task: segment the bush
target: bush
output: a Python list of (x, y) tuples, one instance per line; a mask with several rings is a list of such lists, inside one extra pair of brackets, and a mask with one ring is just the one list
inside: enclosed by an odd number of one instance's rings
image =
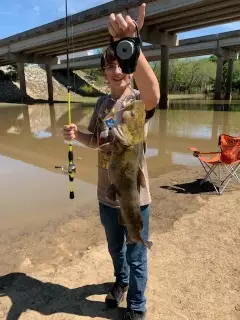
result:
[(7, 72), (5, 72), (2, 70), (0, 70), (0, 81), (11, 81), (15, 82), (19, 80), (18, 76), (17, 67), (15, 65), (11, 65), (7, 67)]
[(85, 84), (80, 88), (83, 90), (87, 93), (90, 94), (93, 92), (93, 88), (90, 86), (86, 84)]

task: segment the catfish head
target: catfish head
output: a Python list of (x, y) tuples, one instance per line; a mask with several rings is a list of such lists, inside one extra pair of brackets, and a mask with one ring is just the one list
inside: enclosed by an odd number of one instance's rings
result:
[(112, 128), (112, 133), (120, 143), (126, 146), (133, 146), (142, 142), (143, 142), (144, 138), (145, 113), (145, 106), (142, 100), (135, 100), (133, 101), (127, 102), (123, 108), (116, 112), (112, 111), (105, 117), (104, 122), (110, 118), (117, 118), (118, 120)]

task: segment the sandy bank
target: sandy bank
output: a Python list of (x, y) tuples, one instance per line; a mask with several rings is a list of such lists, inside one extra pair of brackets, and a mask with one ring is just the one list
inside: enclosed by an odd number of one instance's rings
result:
[[(210, 189), (202, 189), (201, 194), (195, 180), (203, 175), (200, 168), (189, 168), (165, 174), (150, 181), (153, 200), (151, 222), (151, 239), (154, 245), (149, 255), (149, 278), (147, 294), (148, 304), (148, 319), (182, 320), (235, 320), (240, 319), (239, 231), (240, 227), (239, 204), (239, 191), (231, 191), (220, 196), (215, 195)], [(103, 303), (106, 293), (113, 278), (111, 261), (107, 251), (104, 232), (99, 220), (96, 204), (90, 211), (72, 214), (62, 223), (51, 222), (48, 226), (40, 230), (15, 236), (11, 233), (0, 236), (0, 275), (7, 275), (0, 278), (0, 319), (97, 319), (120, 319), (125, 303), (116, 311), (107, 311)]]

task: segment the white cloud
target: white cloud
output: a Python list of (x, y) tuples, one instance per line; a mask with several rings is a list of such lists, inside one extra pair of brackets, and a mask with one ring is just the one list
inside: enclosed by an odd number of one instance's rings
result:
[(35, 5), (33, 9), (39, 17), (40, 14), (40, 6), (39, 5)]
[(2, 10), (2, 12), (0, 9), (0, 16), (17, 16), (19, 15), (19, 11), (24, 7), (21, 4), (17, 3), (15, 5), (11, 6), (11, 11), (6, 10)]

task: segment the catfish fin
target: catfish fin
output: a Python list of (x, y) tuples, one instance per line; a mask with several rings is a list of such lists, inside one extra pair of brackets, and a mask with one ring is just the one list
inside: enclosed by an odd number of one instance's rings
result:
[(151, 250), (153, 243), (152, 241), (144, 241), (144, 245), (150, 250)]
[(107, 142), (103, 144), (98, 147), (97, 150), (102, 151), (106, 153), (111, 153), (111, 152), (113, 149), (113, 142)]
[(118, 216), (118, 221), (120, 225), (125, 226), (126, 226), (126, 224), (122, 216), (120, 210)]
[(126, 243), (127, 245), (136, 243), (136, 241), (133, 241), (130, 236), (129, 233), (127, 234)]
[(130, 233), (128, 229), (126, 240), (126, 244), (129, 245), (127, 244), (132, 244), (143, 243), (143, 241), (140, 235), (140, 234), (136, 236), (137, 235), (133, 236), (135, 235), (131, 235), (131, 231)]
[(115, 185), (113, 184), (112, 184), (106, 189), (105, 194), (105, 195), (109, 200), (114, 201), (116, 201), (116, 197), (117, 195), (120, 196), (120, 194)]
[(139, 166), (138, 175), (137, 177), (139, 185), (144, 188), (145, 186), (146, 188), (146, 181), (142, 170)]
[(100, 150), (105, 148), (106, 147), (107, 147), (112, 144), (109, 142), (105, 142), (107, 143), (103, 143), (102, 145), (99, 145), (98, 149)]
[(127, 245), (131, 244), (135, 244), (140, 243), (144, 245), (147, 249), (151, 250), (153, 243), (152, 241), (145, 240), (144, 241), (140, 235), (136, 238), (137, 239), (132, 240), (130, 235), (128, 233), (126, 243)]

